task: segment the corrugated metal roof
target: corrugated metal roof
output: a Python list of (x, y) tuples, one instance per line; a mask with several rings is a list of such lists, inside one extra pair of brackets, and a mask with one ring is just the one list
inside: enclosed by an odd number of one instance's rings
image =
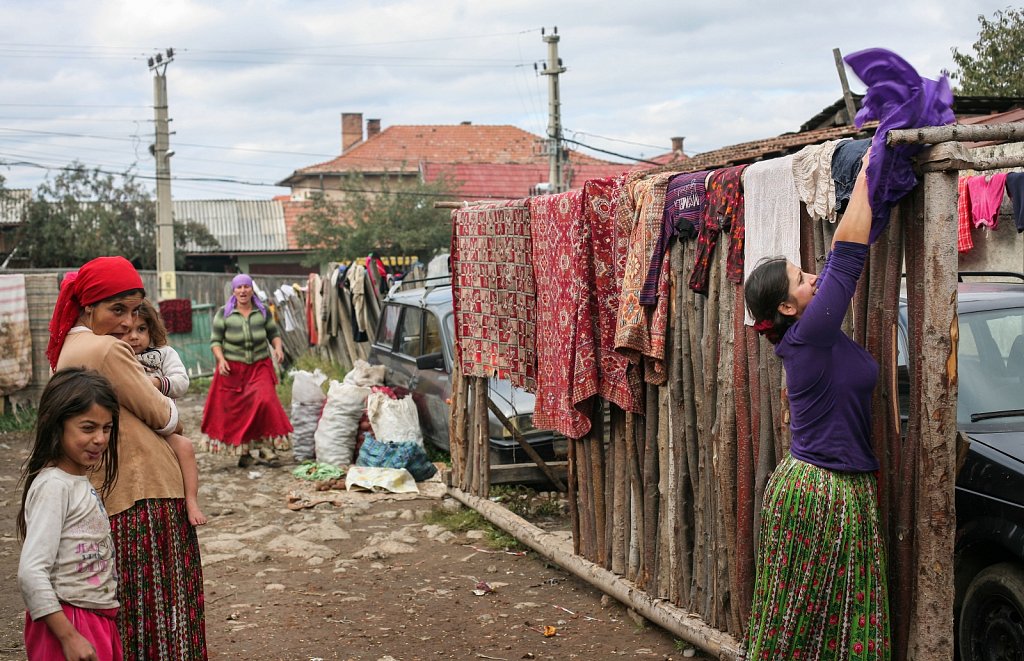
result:
[(194, 253), (211, 252), (243, 252), (288, 250), (283, 207), (280, 202), (273, 200), (250, 201), (246, 200), (184, 200), (173, 202), (173, 216), (175, 221), (182, 222), (191, 220), (203, 224), (220, 243), (219, 251), (192, 245), (186, 246), (185, 251)]

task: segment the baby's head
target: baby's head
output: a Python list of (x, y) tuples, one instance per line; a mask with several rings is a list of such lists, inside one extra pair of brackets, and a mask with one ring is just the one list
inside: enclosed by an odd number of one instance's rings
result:
[(167, 345), (167, 332), (157, 310), (148, 299), (144, 299), (138, 310), (138, 317), (134, 320), (132, 329), (124, 336), (124, 340), (130, 345), (136, 355), (151, 347), (159, 347)]

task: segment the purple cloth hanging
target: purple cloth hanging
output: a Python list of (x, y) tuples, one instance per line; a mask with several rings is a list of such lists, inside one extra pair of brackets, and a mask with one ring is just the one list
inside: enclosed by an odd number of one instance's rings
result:
[(872, 150), (867, 172), (868, 191), (872, 209), (872, 224), (868, 242), (873, 243), (888, 225), (891, 207), (917, 185), (910, 159), (924, 148), (920, 144), (886, 146), (886, 138), (889, 130), (947, 125), (956, 121), (952, 109), (953, 96), (946, 75), (937, 80), (922, 78), (911, 65), (898, 55), (886, 49), (874, 48), (851, 53), (843, 59), (868, 87), (860, 109), (855, 118), (855, 125), (859, 128), (868, 120), (878, 120), (879, 125), (872, 140)]

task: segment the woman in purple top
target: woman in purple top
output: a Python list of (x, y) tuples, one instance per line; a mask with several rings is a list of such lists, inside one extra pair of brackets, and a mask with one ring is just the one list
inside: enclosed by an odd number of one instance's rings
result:
[(746, 659), (890, 659), (885, 549), (882, 544), (876, 494), (877, 461), (870, 441), (870, 403), (879, 368), (871, 355), (840, 330), (867, 256), (871, 217), (866, 178), (867, 154), (846, 212), (836, 230), (831, 253), (821, 276), (810, 274), (782, 258), (767, 260), (757, 266), (745, 283), (745, 299), (758, 331), (774, 344), (785, 368), (790, 411), (792, 442), (789, 455), (778, 465), (765, 490), (753, 604), (745, 639)]

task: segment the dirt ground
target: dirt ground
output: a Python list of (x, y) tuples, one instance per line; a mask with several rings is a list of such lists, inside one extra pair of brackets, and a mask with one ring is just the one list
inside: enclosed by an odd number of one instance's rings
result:
[[(204, 564), (207, 639), (211, 659), (236, 659), (412, 661), (430, 659), (537, 659), (684, 658), (684, 647), (665, 631), (633, 618), (622, 605), (529, 551), (512, 554), (489, 548), (476, 530), (455, 534), (422, 521), (434, 507), (458, 508), (456, 501), (440, 497), (440, 483), (423, 489), (434, 497), (391, 496), (339, 491), (318, 492), (290, 474), (293, 467), (240, 469), (228, 458), (200, 453), (201, 502), (211, 522), (198, 529)], [(21, 496), (17, 484), (21, 465), (28, 453), (30, 433), (0, 433), (0, 596), (0, 661), (25, 659), (21, 634), (25, 609), (15, 582), (19, 552), (14, 523)], [(181, 402), (187, 433), (197, 439), (201, 399), (192, 397)], [(545, 627), (554, 627), (553, 635), (545, 636)]]

